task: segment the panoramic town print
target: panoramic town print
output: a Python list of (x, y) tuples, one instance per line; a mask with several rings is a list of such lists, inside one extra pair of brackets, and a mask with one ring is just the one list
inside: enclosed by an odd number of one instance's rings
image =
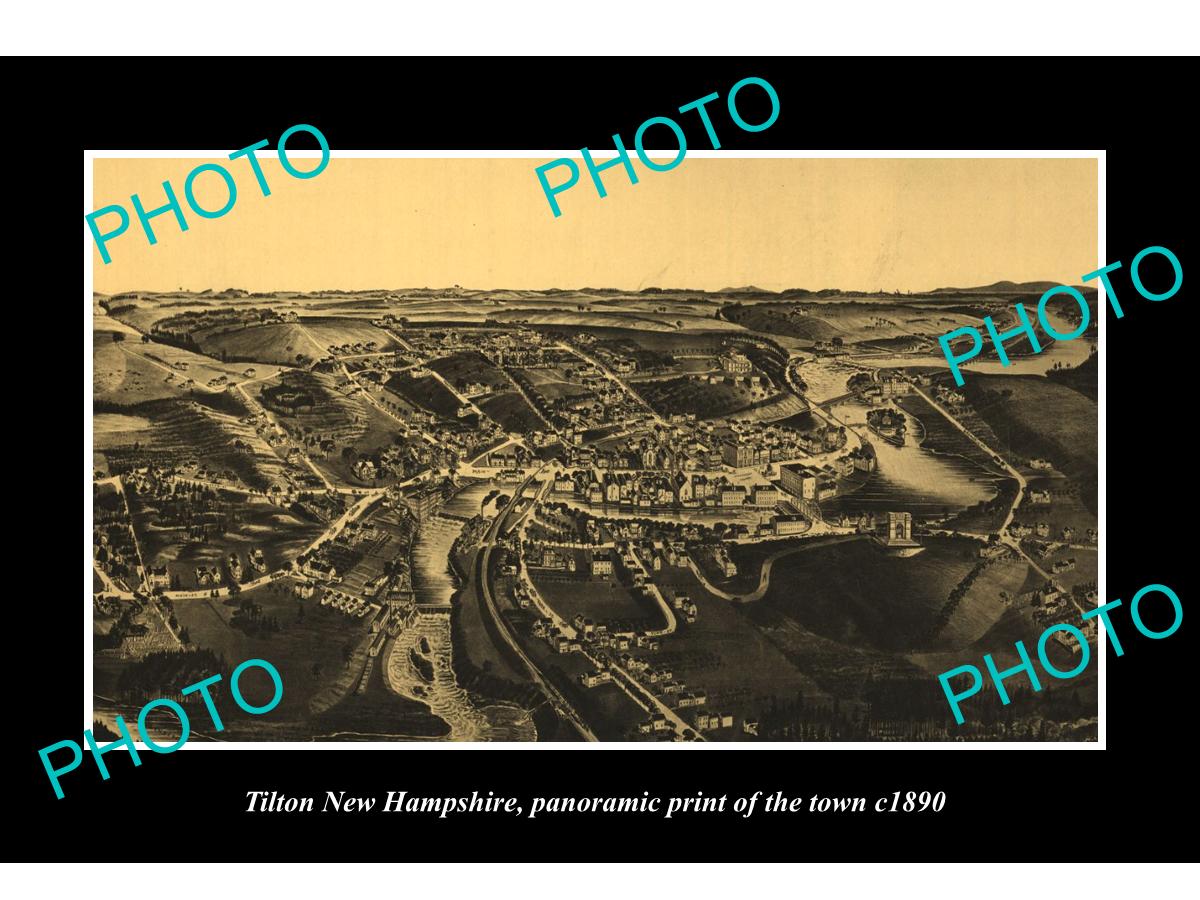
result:
[[(1093, 325), (1077, 340), (1010, 338), (1004, 366), (988, 340), (956, 386), (937, 338), (990, 316), (1001, 333), (1017, 326), (1014, 303), (1033, 309), (1045, 289), (1095, 268), (1094, 160), (695, 160), (646, 184), (576, 201), (559, 221), (546, 213), (530, 160), (335, 159), (325, 175), (182, 233), (160, 226), (157, 246), (114, 246), (112, 265), (96, 264), (92, 314), (92, 717), (98, 738), (160, 696), (184, 705), (197, 741), (1077, 741), (1097, 738), (1097, 667), (1063, 682), (1008, 679), (1009, 705), (990, 687), (964, 703), (958, 725), (936, 675), (991, 653), (1001, 671), (1021, 662), (1014, 648), (1097, 603), (1098, 380), (1095, 290), (1085, 287)], [(282, 675), (283, 699), (266, 715), (246, 716), (225, 689), (231, 669), (249, 658), (268, 660)], [(168, 160), (98, 160), (96, 202), (144, 187)], [(216, 672), (226, 676), (211, 692), (225, 729), (217, 733), (200, 697), (180, 690)], [(1079, 663), (1080, 645), (1058, 631), (1045, 652), (1063, 672)], [(1069, 299), (1047, 309), (1058, 332), (1074, 331), (1082, 312)], [(241, 688), (250, 704), (269, 700), (273, 686), (245, 677)], [(177, 738), (179, 721), (160, 708), (146, 726)]]

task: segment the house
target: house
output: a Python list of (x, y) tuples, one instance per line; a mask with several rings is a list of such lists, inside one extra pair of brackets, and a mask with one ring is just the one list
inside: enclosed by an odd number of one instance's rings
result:
[(756, 460), (755, 448), (737, 441), (730, 440), (722, 443), (721, 448), (721, 457), (724, 463), (735, 468), (742, 468), (754, 465)]
[(722, 489), (720, 495), (720, 502), (722, 506), (729, 507), (738, 507), (743, 506), (747, 497), (747, 492), (745, 487), (739, 485), (735, 486), (728, 486)]
[(719, 360), (722, 370), (727, 373), (736, 375), (749, 374), (753, 367), (750, 359), (743, 354), (735, 350), (730, 350), (720, 356)]
[(653, 732), (670, 731), (672, 727), (665, 714), (655, 714), (651, 719), (651, 724)]
[(733, 715), (724, 713), (708, 713), (700, 712), (694, 719), (697, 730), (702, 731), (731, 727), (733, 726)]
[(776, 536), (785, 536), (800, 533), (806, 530), (808, 523), (804, 516), (800, 514), (788, 514), (786, 515), (778, 515), (772, 518), (771, 526)]
[(300, 567), (302, 572), (310, 577), (326, 581), (333, 581), (337, 579), (337, 575), (336, 568), (330, 563), (321, 560), (309, 559)]
[[(560, 570), (566, 568), (566, 556), (554, 548), (550, 547), (544, 547), (542, 553), (540, 564), (543, 568)], [(531, 565), (539, 565), (539, 563), (531, 562)]]
[(593, 670), (581, 675), (580, 680), (584, 687), (590, 688), (612, 682), (612, 674), (608, 671), (599, 671)]
[(997, 541), (998, 542), (982, 544), (979, 548), (978, 555), (980, 558), (991, 559), (996, 559), (1005, 556), (1008, 552), (1007, 546)]
[(773, 486), (760, 486), (755, 488), (754, 493), (754, 503), (756, 507), (769, 508), (773, 507), (780, 501), (780, 493), (778, 489)]
[(1037, 505), (1046, 505), (1052, 503), (1052, 496), (1049, 490), (1035, 490), (1029, 491), (1029, 498), (1031, 503)]
[(166, 565), (160, 566), (151, 566), (149, 570), (149, 576), (148, 581), (151, 588), (168, 588), (170, 580)]
[(1073, 654), (1078, 654), (1082, 652), (1082, 646), (1077, 638), (1064, 631), (1060, 630), (1053, 633), (1053, 639), (1057, 641), (1063, 648), (1068, 650)]
[(817, 493), (818, 474), (815, 470), (807, 466), (795, 464), (788, 464), (779, 466), (780, 474), (780, 486), (786, 491), (801, 499), (810, 500), (816, 499)]
[(681, 474), (677, 489), (677, 495), (680, 503), (686, 504), (693, 500), (694, 494), (691, 480)]
[(610, 577), (613, 573), (613, 561), (611, 555), (604, 551), (598, 551), (593, 556), (591, 564), (591, 574), (595, 577)]

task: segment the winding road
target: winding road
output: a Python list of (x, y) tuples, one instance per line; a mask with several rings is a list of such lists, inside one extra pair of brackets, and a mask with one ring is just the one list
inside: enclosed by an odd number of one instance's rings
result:
[(707, 578), (689, 555), (688, 566), (707, 591), (728, 601), (739, 603), (755, 602), (762, 599), (769, 587), (771, 570), (775, 561), (783, 557), (814, 548), (866, 538), (862, 534), (838, 534), (812, 539), (801, 544), (781, 549), (763, 560), (760, 573), (759, 584), (755, 590), (747, 594), (731, 594), (717, 587)]

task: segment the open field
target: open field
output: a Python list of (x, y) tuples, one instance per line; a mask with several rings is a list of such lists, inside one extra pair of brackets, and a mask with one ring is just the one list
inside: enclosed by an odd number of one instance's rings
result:
[[(690, 597), (698, 607), (697, 622), (690, 624), (683, 623), (675, 634), (663, 637), (661, 651), (644, 656), (654, 666), (670, 668), (675, 679), (684, 682), (691, 689), (704, 689), (708, 695), (706, 711), (728, 713), (735, 715), (735, 729), (713, 732), (711, 739), (745, 739), (740, 727), (743, 721), (759, 719), (771, 703), (793, 699), (799, 692), (813, 699), (825, 696), (816, 682), (795, 667), (764, 634), (747, 619), (740, 606), (708, 593), (688, 568), (664, 567), (654, 580), (671, 594), (682, 593)], [(684, 719), (691, 721), (691, 713), (683, 711)]]
[[(1023, 559), (997, 561), (985, 568), (956, 606), (946, 625), (935, 638), (935, 647), (940, 650), (956, 650), (966, 653), (999, 621), (1008, 608), (1001, 596), (1002, 591), (1012, 598), (1020, 591), (1029, 570), (1028, 563)], [(991, 648), (981, 648), (986, 653)]]
[[(1096, 403), (1098, 396), (1098, 354), (1093, 353), (1089, 358), (1079, 365), (1070, 368), (1058, 370), (1052, 370), (1046, 374), (1053, 382), (1065, 385), (1077, 391)], [(1090, 340), (1097, 343), (1098, 337), (1091, 337)], [(1087, 334), (1080, 339), (1089, 339)]]
[(1098, 459), (1098, 417), (1096, 404), (1075, 390), (1042, 377), (971, 374), (963, 389), (976, 411), (1005, 445), (1025, 459), (1045, 457), (1081, 488), (1083, 502), (1091, 509), (1095, 509)]
[(578, 614), (599, 621), (612, 620), (629, 621), (642, 626), (653, 628), (662, 627), (662, 614), (652, 602), (634, 594), (628, 589), (610, 580), (593, 580), (589, 578), (552, 574), (540, 569), (531, 569), (530, 573), (534, 584), (550, 606), (568, 622)]
[(171, 467), (195, 460), (217, 474), (239, 481), (257, 490), (281, 480), (285, 464), (251, 428), (238, 420), (235, 414), (214, 409), (212, 405), (237, 404), (237, 399), (223, 394), (187, 400), (160, 399), (118, 408), (121, 412), (104, 416), (94, 438), (94, 450), (103, 454), (109, 470), (118, 473), (144, 465)]
[(183, 386), (188, 376), (167, 380), (169, 373), (137, 354), (126, 350), (125, 345), (131, 340), (127, 337), (121, 342), (113, 342), (109, 331), (97, 335), (93, 348), (93, 399), (121, 405), (130, 405), (149, 400), (186, 396), (190, 392)]
[(545, 370), (531, 369), (517, 369), (513, 372), (524, 378), (529, 385), (532, 393), (540, 395), (550, 402), (564, 398), (580, 397), (592, 394), (592, 389), (570, 379), (562, 366), (554, 369)]
[(762, 600), (748, 605), (750, 617), (768, 624), (774, 615), (785, 615), (814, 632), (851, 646), (863, 645), (886, 651), (901, 651), (914, 646), (928, 630), (948, 598), (949, 592), (976, 563), (975, 542), (949, 538), (928, 538), (924, 553), (905, 559), (887, 556), (881, 547), (869, 541), (854, 541), (787, 556), (774, 563), (770, 588)]
[(480, 409), (499, 424), (505, 431), (518, 434), (538, 430), (547, 430), (547, 426), (517, 391), (508, 389), (476, 402)]
[(1079, 490), (1069, 480), (1061, 478), (1031, 478), (1028, 483), (1031, 490), (1050, 490), (1052, 501), (1048, 504), (1033, 504), (1026, 498), (1013, 518), (1015, 522), (1028, 524), (1045, 523), (1049, 525), (1051, 538), (1062, 541), (1062, 531), (1065, 526), (1075, 530), (1070, 543), (1087, 543), (1086, 531), (1097, 527), (1097, 515), (1086, 504)]
[(271, 323), (232, 330), (218, 330), (196, 333), (193, 338), (204, 353), (228, 360), (285, 365), (303, 364), (320, 358), (327, 353), (325, 346), (312, 338), (298, 323)]
[(416, 379), (406, 372), (400, 372), (392, 376), (386, 383), (387, 389), (400, 396), (409, 403), (444, 417), (453, 418), (462, 404), (443, 384), (430, 374)]
[(433, 360), (428, 364), (428, 368), (435, 370), (448, 382), (460, 390), (465, 388), (468, 383), (474, 382), (496, 389), (502, 390), (511, 387), (509, 379), (477, 351), (467, 351)]
[[(423, 705), (391, 693), (376, 680), (380, 667), (376, 666), (366, 695), (352, 692), (364, 663), (368, 621), (347, 617), (312, 600), (299, 601), (290, 594), (287, 580), (244, 593), (234, 600), (179, 601), (176, 610), (181, 626), (187, 630), (194, 646), (209, 649), (229, 662), (258, 657), (270, 661), (279, 671), (285, 687), (282, 700), (269, 717), (255, 718), (236, 713), (226, 718), (230, 740), (286, 740), (321, 734), (331, 740), (364, 739), (339, 732), (386, 732), (385, 736), (436, 736), (445, 734), (445, 726)], [(254, 637), (232, 624), (234, 614), (244, 601), (259, 605), (262, 617), (276, 619), (281, 629), (264, 637)], [(258, 671), (250, 671), (242, 688), (248, 702), (261, 704), (271, 697), (270, 681)]]
[[(220, 500), (212, 510), (197, 514), (181, 511), (159, 499), (128, 494), (134, 528), (147, 566), (166, 565), (171, 576), (178, 576), (181, 589), (190, 590), (197, 588), (194, 571), (200, 565), (221, 570), (231, 553), (237, 553), (245, 571), (249, 572), (247, 557), (254, 549), (262, 549), (269, 572), (285, 567), (306, 546), (325, 529), (323, 524), (305, 519), (262, 498), (219, 491)], [(218, 531), (202, 539), (189, 537), (189, 527), (202, 522), (216, 526)], [(163, 512), (168, 509), (172, 510), (168, 518)]]
[[(312, 600), (300, 601), (290, 594), (290, 580), (284, 579), (224, 601), (217, 599), (179, 601), (174, 605), (181, 627), (187, 629), (193, 645), (210, 649), (231, 662), (257, 657), (268, 660), (279, 670), (285, 689), (281, 703), (272, 713), (272, 718), (302, 718), (308, 714), (310, 702), (332, 677), (346, 669), (341, 648), (359, 642), (367, 632), (367, 621), (347, 617)], [(253, 637), (231, 624), (233, 615), (244, 600), (261, 605), (263, 617), (275, 617), (281, 630), (265, 637)], [(262, 703), (264, 696), (251, 700), (247, 691), (247, 700)]]
[[(327, 352), (347, 353), (374, 352), (386, 352), (396, 349), (399, 345), (387, 332), (362, 319), (339, 317), (318, 317), (306, 316), (301, 319), (299, 324), (317, 343), (326, 347)], [(354, 345), (362, 345), (361, 349)]]
[(739, 385), (727, 384), (723, 381), (714, 384), (682, 377), (672, 380), (637, 383), (635, 389), (659, 414), (694, 414), (701, 418), (708, 418), (728, 415), (749, 406), (755, 399), (750, 389)]
[(812, 341), (827, 341), (839, 336), (846, 342), (910, 337), (914, 335), (937, 336), (960, 326), (978, 324), (977, 318), (927, 300), (907, 304), (881, 299), (863, 298), (852, 300), (832, 300), (816, 302), (787, 302), (775, 301), (741, 304), (725, 308), (722, 312), (723, 317), (752, 331), (797, 337)]

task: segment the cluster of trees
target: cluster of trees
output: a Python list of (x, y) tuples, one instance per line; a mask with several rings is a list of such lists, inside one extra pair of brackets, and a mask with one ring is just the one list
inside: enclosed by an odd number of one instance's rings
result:
[(117, 620), (107, 635), (95, 634), (93, 640), (93, 647), (95, 651), (107, 649), (114, 649), (120, 646), (126, 636), (136, 636), (146, 634), (148, 630), (145, 626), (133, 621), (134, 617), (141, 609), (134, 604), (122, 604)]
[(919, 644), (927, 644), (933, 641), (946, 626), (964, 597), (980, 574), (995, 560), (987, 559), (981, 559), (950, 592), (948, 599), (931, 625), (928, 632)]
[(228, 677), (229, 669), (224, 658), (205, 648), (193, 648), (180, 651), (158, 651), (149, 654), (125, 668), (119, 677), (117, 687), (118, 691), (128, 698), (132, 699), (152, 695), (161, 696), (179, 692), (183, 688), (216, 674)]
[[(232, 616), (231, 625), (243, 631), (251, 637), (266, 637), (281, 630), (277, 617), (263, 615), (263, 607), (248, 598), (243, 598)], [(300, 620), (303, 616), (301, 607)]]

